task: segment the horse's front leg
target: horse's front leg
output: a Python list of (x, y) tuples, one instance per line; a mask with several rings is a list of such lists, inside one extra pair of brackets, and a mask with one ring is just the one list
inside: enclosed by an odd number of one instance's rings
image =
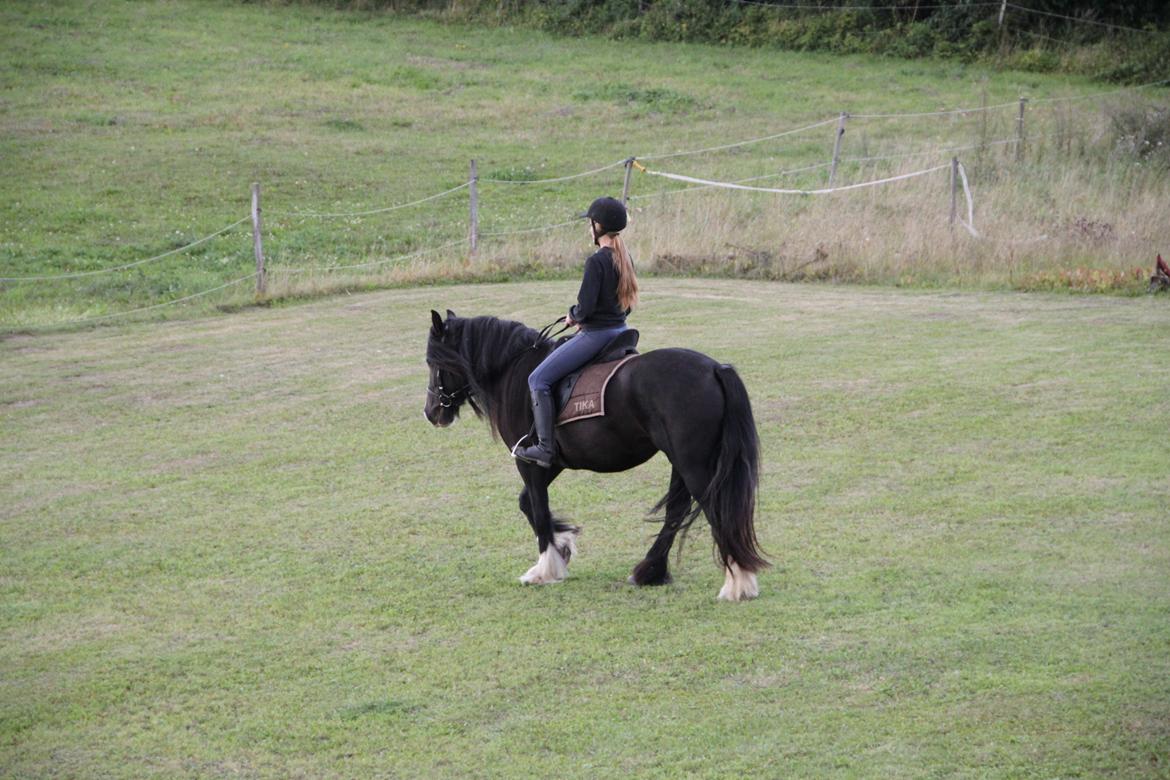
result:
[(580, 531), (577, 527), (555, 520), (549, 508), (548, 497), (548, 485), (560, 474), (561, 468), (545, 469), (531, 464), (521, 463), (519, 469), (526, 486), (520, 495), (520, 508), (527, 518), (537, 538), (539, 555), (537, 562), (519, 579), (526, 584), (548, 584), (561, 581), (567, 576), (567, 566), (572, 555), (576, 553), (576, 537)]

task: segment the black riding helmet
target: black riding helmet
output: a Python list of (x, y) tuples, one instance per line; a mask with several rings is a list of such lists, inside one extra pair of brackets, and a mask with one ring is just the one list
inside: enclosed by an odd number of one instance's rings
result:
[(621, 201), (611, 197), (602, 197), (593, 201), (587, 212), (578, 216), (582, 218), (588, 218), (599, 224), (603, 234), (619, 232), (627, 226), (628, 221), (626, 208)]

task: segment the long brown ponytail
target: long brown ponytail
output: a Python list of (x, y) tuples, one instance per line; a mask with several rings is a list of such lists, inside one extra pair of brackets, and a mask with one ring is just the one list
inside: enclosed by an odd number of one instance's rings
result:
[(631, 310), (638, 305), (638, 284), (632, 260), (620, 234), (612, 233), (608, 235), (613, 241), (612, 252), (613, 264), (618, 275), (617, 298), (622, 309)]

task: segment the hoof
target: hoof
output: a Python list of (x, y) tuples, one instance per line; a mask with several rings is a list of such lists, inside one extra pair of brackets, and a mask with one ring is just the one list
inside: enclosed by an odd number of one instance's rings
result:
[(546, 578), (540, 575), (536, 575), (532, 574), (530, 569), (530, 572), (523, 575), (519, 578), (521, 583), (527, 585), (549, 585), (562, 582), (564, 578), (558, 579)]
[(663, 586), (672, 584), (673, 580), (672, 576), (669, 574), (664, 575), (663, 577), (654, 581), (641, 583), (638, 582), (635, 574), (630, 574), (627, 579), (627, 584), (638, 587), (650, 587)]
[(632, 584), (640, 586), (649, 586), (668, 585), (673, 581), (669, 572), (666, 559), (645, 559), (635, 566), (628, 580)]
[(540, 555), (536, 564), (520, 577), (520, 582), (524, 584), (550, 584), (562, 581), (567, 575), (567, 567), (565, 561), (552, 545), (545, 552)]
[(756, 573), (743, 571), (734, 561), (730, 561), (730, 565), (725, 571), (725, 582), (718, 595), (719, 600), (734, 602), (756, 598), (759, 594), (759, 590)]

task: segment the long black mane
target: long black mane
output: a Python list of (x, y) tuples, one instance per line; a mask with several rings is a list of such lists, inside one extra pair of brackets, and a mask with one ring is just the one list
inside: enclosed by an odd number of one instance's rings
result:
[(448, 317), (443, 334), (432, 329), (428, 341), (426, 356), (427, 362), (442, 372), (454, 376), (467, 383), (469, 402), (477, 416), (488, 418), (493, 435), (499, 435), (500, 400), (493, 391), (493, 386), (518, 359), (528, 353), (539, 353), (542, 357), (551, 348), (552, 342), (533, 329), (521, 323), (488, 316), (480, 316), (472, 318)]

